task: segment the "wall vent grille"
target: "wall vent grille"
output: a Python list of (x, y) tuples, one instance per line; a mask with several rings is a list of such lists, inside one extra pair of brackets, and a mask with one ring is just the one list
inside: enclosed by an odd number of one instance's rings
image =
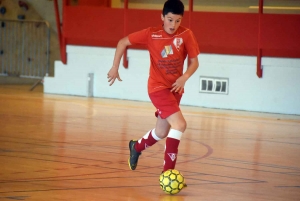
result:
[(200, 93), (206, 93), (223, 94), (228, 94), (229, 79), (227, 78), (209, 77), (204, 77), (200, 76)]

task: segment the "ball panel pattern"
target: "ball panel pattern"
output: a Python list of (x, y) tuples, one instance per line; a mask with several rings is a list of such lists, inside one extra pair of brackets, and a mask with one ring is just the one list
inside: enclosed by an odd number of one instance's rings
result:
[(180, 192), (184, 187), (185, 186), (184, 182), (184, 178), (182, 174), (177, 170), (173, 169), (171, 169), (162, 173), (159, 178), (160, 186), (164, 192), (165, 192), (168, 194), (176, 194)]

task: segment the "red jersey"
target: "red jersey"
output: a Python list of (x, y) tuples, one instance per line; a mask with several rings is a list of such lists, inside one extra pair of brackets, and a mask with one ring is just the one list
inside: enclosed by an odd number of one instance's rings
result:
[(132, 33), (128, 37), (131, 44), (141, 44), (146, 45), (149, 51), (150, 55), (150, 73), (148, 81), (148, 93), (150, 93), (161, 90), (167, 88), (172, 88), (172, 84), (183, 74), (183, 69), (184, 61), (187, 55), (191, 58), (197, 57), (199, 53), (199, 48), (196, 40), (191, 30), (184, 27), (180, 26), (176, 32), (176, 33), (171, 35), (165, 32), (162, 26), (158, 27), (150, 27), (137, 32)]

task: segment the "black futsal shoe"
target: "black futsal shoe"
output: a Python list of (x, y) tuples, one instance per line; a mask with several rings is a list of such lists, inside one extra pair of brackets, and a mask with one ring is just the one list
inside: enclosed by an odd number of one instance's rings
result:
[(128, 163), (131, 170), (135, 170), (137, 166), (138, 162), (138, 159), (141, 154), (142, 153), (137, 152), (135, 149), (135, 144), (138, 142), (135, 140), (130, 140), (129, 144), (130, 156), (128, 160)]

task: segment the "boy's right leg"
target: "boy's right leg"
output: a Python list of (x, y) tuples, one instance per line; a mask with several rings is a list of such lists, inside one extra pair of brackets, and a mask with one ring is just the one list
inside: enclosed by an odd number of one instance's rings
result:
[(146, 149), (150, 147), (156, 143), (158, 141), (162, 139), (160, 138), (156, 135), (156, 131), (157, 130), (153, 129), (149, 131), (142, 137), (142, 138), (137, 141), (137, 143), (135, 143), (135, 149), (137, 152), (141, 152)]
[(161, 139), (155, 135), (155, 129), (153, 129), (149, 131), (138, 141), (134, 140), (130, 140), (129, 144), (130, 156), (128, 160), (128, 163), (131, 170), (135, 170), (137, 166), (138, 162), (138, 159), (141, 154), (142, 151), (148, 148)]
[(141, 139), (137, 141), (131, 140), (129, 143), (130, 157), (128, 161), (130, 169), (135, 170), (137, 166), (139, 156), (140, 156), (142, 151), (149, 147), (153, 145), (158, 141), (164, 138), (168, 135), (170, 127), (170, 126), (166, 119), (162, 119), (159, 115), (157, 118), (156, 127), (145, 134)]
[(129, 144), (130, 156), (128, 160), (128, 163), (131, 170), (135, 170), (137, 166), (139, 155), (140, 157), (141, 153), (136, 151), (135, 149), (135, 145), (137, 142), (138, 141), (130, 140)]

